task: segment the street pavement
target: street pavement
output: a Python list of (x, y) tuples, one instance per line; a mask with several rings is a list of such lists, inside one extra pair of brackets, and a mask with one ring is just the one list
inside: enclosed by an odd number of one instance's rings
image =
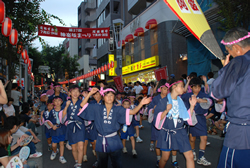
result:
[[(146, 121), (143, 121), (144, 128), (140, 130), (140, 137), (144, 140), (143, 143), (136, 143), (136, 150), (138, 155), (137, 159), (132, 157), (132, 151), (130, 141), (127, 141), (126, 144), (128, 152), (127, 154), (122, 154), (122, 158), (123, 168), (156, 168), (156, 157), (154, 152), (150, 152), (149, 149), (151, 130), (150, 124)], [(64, 156), (68, 163), (62, 164), (59, 161), (59, 156), (57, 155), (56, 159), (52, 161), (50, 159), (51, 152), (48, 151), (48, 147), (45, 136), (43, 128), (39, 127), (40, 132), (42, 132), (42, 150), (43, 154), (42, 159), (42, 165), (39, 161), (39, 168), (73, 168), (75, 163), (71, 152), (66, 147), (65, 150)], [(219, 157), (223, 142), (223, 139), (217, 135), (211, 136), (213, 135), (208, 135), (208, 140), (211, 144), (206, 148), (205, 158), (212, 163), (211, 166), (205, 166), (208, 168), (216, 168), (218, 163)], [(91, 168), (93, 164), (96, 160), (92, 153), (92, 149), (88, 144), (88, 149), (87, 154), (88, 158), (88, 162), (82, 164), (82, 168)], [(182, 154), (178, 153), (177, 156), (177, 160), (181, 168), (185, 168), (185, 159)], [(199, 145), (199, 138), (196, 141), (196, 152), (198, 157)], [(171, 156), (165, 167), (171, 168)], [(206, 167), (196, 164), (196, 168), (201, 168)], [(110, 161), (109, 163), (109, 168), (112, 168)]]

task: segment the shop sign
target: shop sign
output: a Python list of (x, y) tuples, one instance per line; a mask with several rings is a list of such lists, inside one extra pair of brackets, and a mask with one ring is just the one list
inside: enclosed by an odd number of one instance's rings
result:
[(117, 89), (118, 89), (119, 92), (123, 92), (124, 91), (123, 88), (124, 90), (123, 85), (122, 76), (120, 75), (116, 77), (113, 77), (113, 79)]
[(162, 79), (167, 79), (168, 78), (167, 74), (166, 67), (162, 67), (164, 68), (160, 68), (154, 71), (155, 75), (157, 81), (160, 81)]
[(117, 76), (116, 72), (115, 71), (115, 70), (117, 66), (117, 61), (115, 61), (114, 56), (113, 54), (109, 54), (109, 63), (110, 65), (113, 60), (114, 64), (113, 68), (110, 68), (109, 71), (109, 76)]
[(132, 64), (124, 67), (122, 69), (122, 75), (124, 75), (135, 72), (147, 69), (158, 66), (159, 64), (159, 56), (154, 56)]
[(126, 55), (126, 65), (130, 65), (131, 63), (131, 56), (130, 55)]

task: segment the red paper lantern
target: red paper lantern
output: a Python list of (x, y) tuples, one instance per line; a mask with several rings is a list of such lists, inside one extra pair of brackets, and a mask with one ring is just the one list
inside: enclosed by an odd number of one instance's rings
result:
[(5, 17), (5, 6), (4, 2), (0, 0), (0, 23), (2, 23), (4, 21)]
[(98, 74), (102, 73), (101, 72), (101, 68), (98, 68)]
[(102, 66), (101, 69), (102, 72), (104, 72), (104, 66)]
[(28, 64), (28, 59), (25, 59), (24, 62), (26, 64)]
[(10, 44), (15, 45), (17, 44), (18, 40), (18, 33), (16, 29), (12, 29), (11, 32), (10, 37), (9, 35), (9, 40)]
[(10, 18), (6, 17), (3, 23), (2, 24), (2, 34), (7, 37), (10, 35), (12, 28), (12, 22)]
[(111, 68), (115, 67), (114, 66), (114, 62), (112, 60), (111, 62)]
[(108, 69), (112, 68), (111, 67), (109, 63), (107, 65)]
[(28, 58), (27, 50), (24, 49), (22, 53), (22, 57), (24, 61), (25, 60)]
[(106, 64), (104, 66), (104, 71), (107, 71), (108, 68)]
[(96, 74), (96, 70), (93, 71), (94, 77)]

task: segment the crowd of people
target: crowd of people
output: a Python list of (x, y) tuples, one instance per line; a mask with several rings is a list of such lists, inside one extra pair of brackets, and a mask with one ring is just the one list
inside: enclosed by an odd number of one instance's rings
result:
[[(51, 151), (50, 160), (55, 160), (58, 154), (61, 164), (68, 162), (64, 156), (65, 145), (72, 153), (75, 163), (72, 167), (78, 168), (82, 167), (82, 162), (88, 162), (87, 147), (89, 141), (92, 147), (93, 156), (96, 160), (92, 167), (107, 168), (110, 157), (113, 167), (118, 168), (122, 167), (122, 153), (128, 153), (125, 142), (129, 139), (132, 147), (131, 155), (135, 158), (137, 157), (136, 144), (144, 142), (140, 137), (140, 132), (143, 127), (142, 121), (147, 120), (151, 125), (151, 141), (148, 149), (155, 152), (157, 167), (164, 168), (171, 155), (171, 160), (173, 167), (178, 168), (177, 150), (183, 154), (186, 160), (186, 168), (195, 168), (195, 162), (200, 165), (207, 166), (212, 165), (205, 157), (206, 146), (210, 144), (207, 140), (207, 134), (217, 134), (219, 129), (222, 137), (226, 136), (219, 161), (218, 168), (227, 167), (238, 167), (245, 168), (250, 167), (248, 159), (250, 153), (249, 138), (249, 92), (247, 88), (250, 77), (250, 53), (250, 33), (243, 29), (237, 27), (226, 34), (222, 42), (229, 53), (223, 63), (224, 67), (218, 72), (218, 77), (214, 80), (214, 74), (210, 72), (204, 76), (197, 76), (197, 72), (193, 72), (188, 75), (184, 74), (180, 77), (171, 74), (169, 79), (162, 79), (156, 82), (145, 83), (140, 81), (124, 84), (124, 89), (121, 93), (113, 86), (104, 83), (88, 88), (80, 87), (74, 84), (64, 87), (54, 81), (47, 87), (43, 88), (32, 97), (30, 92), (28, 102), (22, 102), (22, 95), (17, 85), (12, 83), (11, 97), (7, 97), (4, 84), (0, 81), (1, 124), (0, 135), (0, 163), (5, 167), (13, 156), (17, 156), (21, 148), (20, 142), (31, 135), (34, 139), (27, 145), (30, 149), (30, 158), (40, 157), (43, 153), (36, 151), (35, 144), (41, 142), (37, 137), (37, 127), (43, 124), (48, 145), (48, 150)], [(25, 167), (35, 167), (35, 162), (23, 161)], [(200, 140), (199, 149), (194, 149), (197, 136)], [(235, 58), (230, 60), (230, 56)]]

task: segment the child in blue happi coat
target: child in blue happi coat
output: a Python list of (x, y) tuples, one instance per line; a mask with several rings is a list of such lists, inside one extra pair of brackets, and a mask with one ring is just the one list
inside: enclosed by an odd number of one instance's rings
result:
[[(193, 157), (193, 155), (189, 141), (187, 131), (185, 128), (185, 124), (189, 124), (192, 125), (196, 123), (192, 122), (191, 115), (192, 117), (194, 111), (194, 107), (197, 101), (195, 96), (189, 99), (190, 104), (190, 108), (191, 109), (187, 110), (184, 103), (180, 97), (178, 97), (184, 93), (184, 84), (182, 80), (173, 80), (168, 86), (170, 93), (157, 104), (154, 111), (155, 111), (154, 115), (155, 119), (155, 127), (160, 130), (159, 132), (157, 146), (162, 152), (162, 156), (159, 163), (159, 168), (164, 168), (168, 160), (170, 155), (170, 151), (174, 151), (178, 150), (183, 153), (186, 159), (186, 168), (195, 168)], [(178, 165), (173, 165), (176, 167)]]
[[(137, 153), (135, 149), (135, 140), (134, 138), (135, 130), (133, 126), (131, 126), (124, 124), (121, 129), (120, 131), (121, 135), (121, 137), (123, 145), (123, 153), (127, 153), (126, 142), (127, 137), (129, 136), (130, 140), (131, 140), (132, 152), (133, 157), (137, 157)], [(122, 105), (125, 109), (129, 109), (131, 104), (129, 99), (125, 99), (122, 101)]]
[[(209, 96), (205, 93), (201, 91), (201, 80), (198, 78), (193, 78), (190, 82), (190, 84), (192, 91), (191, 93), (187, 93), (181, 96), (188, 110), (190, 106), (189, 99), (194, 94), (197, 98), (197, 103), (194, 110), (195, 112), (198, 123), (194, 126), (190, 126), (189, 128), (190, 136), (190, 142), (193, 152), (194, 156), (194, 160), (199, 164), (206, 166), (211, 165), (211, 162), (208, 162), (204, 156), (205, 151), (207, 142), (207, 134), (206, 117), (209, 108), (212, 104), (212, 101)], [(195, 143), (196, 137), (200, 137), (200, 143), (199, 156), (198, 160), (197, 160), (195, 151)]]
[(114, 105), (115, 99), (115, 91), (111, 88), (108, 87), (103, 90), (101, 88), (100, 92), (104, 98), (104, 104), (101, 105), (97, 104), (88, 104), (88, 99), (99, 90), (97, 88), (92, 88), (90, 92), (86, 98), (85, 98), (81, 104), (82, 108), (78, 115), (85, 120), (94, 121), (98, 134), (96, 145), (96, 150), (98, 158), (98, 167), (103, 168), (108, 168), (108, 163), (109, 157), (111, 158), (112, 166), (118, 168), (122, 167), (121, 159), (121, 155), (123, 146), (119, 136), (117, 133), (121, 126), (125, 124), (129, 125), (132, 119), (132, 115), (136, 114), (144, 104), (148, 104), (151, 100), (151, 98), (144, 98), (139, 105), (132, 110), (130, 109), (126, 109), (123, 107)]
[(63, 164), (67, 162), (64, 157), (64, 146), (65, 136), (66, 126), (60, 122), (59, 115), (59, 111), (60, 113), (63, 109), (61, 107), (61, 103), (62, 105), (63, 101), (60, 96), (56, 96), (53, 98), (54, 110), (53, 108), (49, 114), (49, 117), (47, 122), (49, 127), (50, 127), (51, 132), (50, 132), (52, 139), (52, 153), (50, 157), (51, 161), (55, 159), (58, 152), (57, 149), (57, 143), (59, 143), (60, 149), (60, 154), (59, 161)]

